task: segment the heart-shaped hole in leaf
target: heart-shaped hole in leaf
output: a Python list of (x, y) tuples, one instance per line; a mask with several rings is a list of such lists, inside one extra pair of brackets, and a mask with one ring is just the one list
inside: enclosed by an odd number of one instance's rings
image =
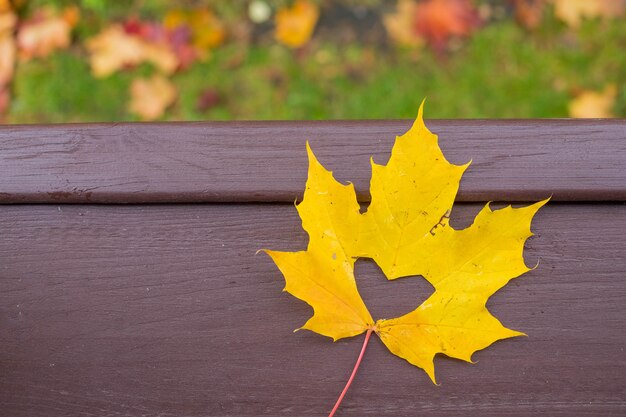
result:
[(373, 318), (380, 319), (398, 317), (406, 314), (414, 310), (433, 294), (435, 288), (421, 276), (415, 276), (389, 281), (378, 266), (372, 259), (360, 258), (355, 262), (354, 271), (358, 290)]

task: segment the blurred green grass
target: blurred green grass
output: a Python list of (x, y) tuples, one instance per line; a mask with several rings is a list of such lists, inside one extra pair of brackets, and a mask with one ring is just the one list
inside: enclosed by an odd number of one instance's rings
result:
[[(211, 58), (173, 76), (173, 81), (179, 90), (177, 102), (167, 112), (164, 120), (298, 119), (413, 118), (421, 99), (427, 97), (429, 118), (507, 118), (568, 117), (567, 105), (576, 92), (587, 89), (602, 89), (608, 82), (618, 85), (615, 113), (623, 117), (626, 113), (626, 59), (622, 46), (626, 45), (626, 25), (623, 19), (606, 21), (588, 20), (575, 32), (548, 15), (540, 28), (530, 33), (510, 19), (495, 21), (480, 29), (455, 51), (445, 56), (437, 56), (427, 48), (418, 52), (358, 44), (338, 45), (323, 39), (314, 39), (304, 51), (295, 52), (277, 44), (264, 45), (227, 43), (213, 51)], [(13, 83), (13, 100), (8, 118), (11, 123), (27, 123), (137, 120), (127, 110), (130, 82), (134, 76), (152, 74), (151, 66), (145, 65), (130, 72), (119, 72), (105, 79), (92, 78), (84, 49), (76, 46), (72, 49), (54, 53), (50, 57), (19, 64)], [(204, 112), (198, 108), (198, 96), (207, 88), (219, 96), (218, 103)], [(165, 6), (159, 1), (144, 13), (155, 14)], [(116, 17), (123, 10), (111, 9), (105, 18)], [(79, 27), (78, 31), (93, 31)]]

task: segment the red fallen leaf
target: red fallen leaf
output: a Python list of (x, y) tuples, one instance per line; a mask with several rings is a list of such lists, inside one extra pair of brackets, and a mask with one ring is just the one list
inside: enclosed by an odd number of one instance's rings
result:
[(149, 43), (157, 43), (164, 44), (170, 42), (170, 33), (161, 23), (148, 21), (142, 21), (133, 16), (132, 18), (124, 22), (122, 26), (126, 34), (135, 36)]
[(144, 29), (144, 23), (139, 20), (135, 17), (131, 17), (130, 19), (123, 23), (123, 28), (126, 33), (131, 35), (142, 36)]
[(9, 88), (0, 88), (0, 120), (2, 120), (2, 115), (8, 110), (10, 103), (10, 93), (8, 89)]
[(223, 100), (222, 96), (218, 90), (214, 88), (205, 88), (200, 94), (197, 101), (196, 107), (199, 112), (205, 112), (209, 110), (214, 107), (218, 106)]
[(205, 51), (198, 49), (192, 42), (193, 33), (190, 27), (181, 24), (180, 26), (168, 31), (168, 39), (171, 47), (180, 62), (180, 68), (183, 69), (187, 68), (195, 61), (205, 55)]
[[(163, 23), (142, 21), (133, 16), (122, 25), (125, 33), (136, 37), (149, 44), (167, 45), (178, 60), (178, 70), (187, 68), (196, 60), (201, 57), (203, 51), (198, 50), (192, 43), (193, 39), (193, 32), (189, 26), (182, 24), (174, 27), (170, 27)], [(166, 23), (171, 21), (166, 20)]]
[(456, 36), (468, 36), (480, 26), (481, 20), (475, 7), (470, 0), (429, 0), (418, 3), (415, 7), (414, 30), (432, 45), (435, 49), (442, 50), (450, 38)]

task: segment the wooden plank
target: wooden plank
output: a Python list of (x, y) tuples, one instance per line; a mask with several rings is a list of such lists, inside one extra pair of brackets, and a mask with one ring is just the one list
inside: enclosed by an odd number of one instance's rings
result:
[[(157, 415), (164, 416), (288, 416), (326, 415), (346, 380), (362, 344), (362, 336), (336, 343), (308, 331), (291, 332), (305, 322), (311, 312), (306, 304), (282, 292), (283, 279), (269, 258), (254, 251), (263, 247), (286, 250), (302, 250), (307, 242), (292, 205), (243, 205), (59, 206), (7, 206), (0, 208), (0, 400), (3, 415), (18, 417)], [(378, 340), (373, 340), (339, 415), (344, 416), (528, 416), (621, 416), (626, 414), (626, 303), (626, 233), (626, 206), (618, 204), (550, 204), (540, 211), (532, 227), (537, 234), (527, 243), (526, 261), (540, 267), (511, 283), (490, 300), (488, 307), (505, 324), (530, 336), (502, 341), (475, 355), (476, 365), (443, 358), (435, 360), (440, 386), (434, 386), (423, 372), (388, 353)], [(372, 263), (357, 262), (359, 288), (374, 317), (390, 317), (410, 311), (429, 295), (424, 280), (409, 278), (388, 283)], [(469, 224), (479, 206), (468, 205), (456, 208), (451, 221), (457, 228)]]
[[(309, 121), (305, 122), (255, 122), (58, 125), (54, 126), (0, 126), (0, 203), (146, 203), (169, 202), (291, 202), (302, 193), (306, 176), (305, 140), (309, 139), (320, 160), (343, 182), (354, 182), (361, 201), (367, 201), (370, 172), (369, 159), (371, 154), (379, 164), (387, 160), (395, 136), (408, 129), (410, 121)], [(626, 120), (483, 120), (447, 121), (427, 121), (431, 129), (440, 135), (441, 145), (450, 162), (461, 164), (473, 159), (473, 163), (462, 182), (458, 201), (535, 201), (553, 194), (553, 201), (625, 201), (626, 195)]]

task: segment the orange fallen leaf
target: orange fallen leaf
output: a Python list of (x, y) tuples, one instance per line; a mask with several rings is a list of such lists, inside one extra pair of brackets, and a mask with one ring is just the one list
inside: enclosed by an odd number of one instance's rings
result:
[(622, 0), (552, 0), (554, 5), (555, 15), (570, 26), (575, 28), (579, 26), (583, 18), (612, 18), (620, 16), (626, 9), (626, 1)]
[(137, 78), (133, 80), (130, 88), (131, 94), (131, 99), (129, 109), (131, 112), (139, 116), (144, 120), (154, 120), (160, 118), (168, 107), (175, 101), (177, 95), (177, 91), (174, 85), (166, 78), (160, 75), (155, 75), (149, 79)]
[(0, 0), (0, 14), (8, 12), (11, 12), (12, 8), (10, 0)]
[(79, 22), (80, 18), (80, 9), (76, 6), (71, 6), (64, 8), (61, 13), (62, 18), (66, 21), (71, 28), (75, 27), (78, 22)]
[(36, 12), (33, 18), (26, 21), (20, 25), (17, 35), (17, 45), (20, 59), (27, 60), (37, 57), (46, 57), (55, 50), (67, 48), (70, 44), (72, 27), (78, 21), (78, 13), (77, 8), (73, 7), (65, 10), (61, 15), (57, 15), (50, 9), (42, 9)]
[(451, 37), (461, 37), (469, 35), (480, 26), (481, 22), (477, 10), (470, 0), (428, 0), (423, 2), (418, 3), (416, 7), (414, 24), (416, 32), (423, 37), (437, 49), (442, 49)]
[(546, 0), (513, 0), (515, 11), (515, 16), (518, 23), (528, 29), (534, 29), (539, 26), (543, 16)]
[(602, 92), (592, 91), (584, 91), (577, 95), (577, 97), (571, 101), (568, 106), (570, 117), (577, 118), (610, 118), (614, 117), (612, 111), (615, 101), (617, 93), (617, 87), (613, 84), (608, 84)]
[(277, 13), (275, 19), (275, 38), (283, 44), (292, 48), (299, 48), (309, 41), (315, 28), (319, 15), (319, 9), (317, 5), (307, 0), (296, 0), (292, 6), (288, 8), (281, 8)]
[(179, 65), (179, 60), (167, 44), (149, 42), (135, 35), (129, 34), (119, 25), (113, 25), (87, 41), (87, 48), (90, 54), (90, 63), (94, 76), (101, 78), (109, 75), (127, 66), (133, 66), (145, 62), (149, 62), (156, 66), (159, 70), (167, 74), (173, 73)]

